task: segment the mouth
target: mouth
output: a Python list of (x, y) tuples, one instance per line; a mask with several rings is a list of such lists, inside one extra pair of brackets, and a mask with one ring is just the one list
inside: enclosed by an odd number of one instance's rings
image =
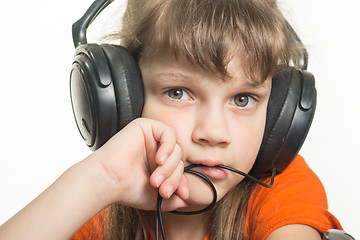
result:
[(226, 178), (228, 173), (227, 174), (227, 170), (221, 168), (210, 166), (212, 167), (206, 166), (201, 166), (197, 168), (200, 169), (198, 170), (207, 176), (213, 179), (221, 180)]
[(197, 171), (213, 179), (219, 180), (224, 179), (227, 177), (228, 173), (228, 171), (222, 168), (216, 167), (216, 165), (220, 165), (223, 164), (219, 161), (201, 160), (197, 160), (199, 161), (192, 161), (189, 163), (194, 164), (199, 166), (193, 167), (194, 171)]

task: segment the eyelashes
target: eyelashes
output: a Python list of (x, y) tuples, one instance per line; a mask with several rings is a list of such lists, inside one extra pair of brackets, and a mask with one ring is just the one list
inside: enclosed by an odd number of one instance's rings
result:
[(182, 101), (186, 100), (191, 99), (189, 95), (186, 90), (178, 88), (174, 88), (167, 90), (165, 93), (168, 97), (174, 100)]
[(254, 106), (255, 103), (256, 105), (257, 100), (258, 99), (249, 94), (238, 94), (230, 100), (230, 103), (240, 108), (250, 108)]
[[(245, 93), (241, 93), (236, 95), (229, 100), (230, 104), (241, 109), (249, 109), (253, 108), (258, 101), (257, 97), (251, 94)], [(165, 95), (172, 100), (177, 101), (187, 101), (192, 99), (192, 98), (186, 89), (180, 88), (170, 88), (164, 92)]]

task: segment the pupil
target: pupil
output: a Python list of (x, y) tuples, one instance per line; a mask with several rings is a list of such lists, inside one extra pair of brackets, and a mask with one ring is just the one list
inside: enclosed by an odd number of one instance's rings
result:
[(169, 96), (176, 99), (180, 99), (182, 96), (183, 95), (181, 90), (174, 90), (170, 92), (170, 93), (171, 96)]
[(248, 97), (246, 96), (241, 95), (237, 97), (235, 102), (236, 102), (237, 105), (241, 107), (245, 107), (248, 103)]

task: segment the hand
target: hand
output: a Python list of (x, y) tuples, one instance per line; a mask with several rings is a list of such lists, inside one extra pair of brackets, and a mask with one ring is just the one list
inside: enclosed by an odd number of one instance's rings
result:
[(182, 149), (176, 142), (176, 137), (173, 129), (161, 122), (142, 118), (133, 121), (113, 137), (97, 151), (93, 155), (103, 166), (106, 175), (110, 181), (111, 189), (111, 198), (113, 202), (117, 202), (129, 206), (146, 210), (152, 210), (156, 209), (157, 192), (164, 198), (163, 210), (168, 211), (187, 206), (185, 202), (189, 195), (187, 183), (183, 175), (184, 167), (182, 159)]
[(156, 210), (158, 189), (164, 199), (162, 209), (168, 211), (183, 207), (188, 196), (188, 188), (183, 174), (184, 168), (182, 159), (182, 150), (176, 142), (176, 137), (174, 132), (171, 128), (160, 122), (148, 119), (137, 119), (132, 122), (112, 138), (102, 147), (85, 159), (69, 168), (49, 187), (23, 209), (0, 227), (0, 239), (68, 239), (93, 216), (108, 205), (115, 202), (145, 210)]

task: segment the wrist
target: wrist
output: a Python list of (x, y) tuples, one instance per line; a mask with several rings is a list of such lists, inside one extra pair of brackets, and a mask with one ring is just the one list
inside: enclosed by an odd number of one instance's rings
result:
[[(96, 152), (95, 152), (86, 158), (73, 166), (74, 170), (79, 174), (83, 176), (84, 186), (89, 197), (91, 197), (91, 201), (93, 201), (94, 206), (96, 206), (101, 210), (113, 203), (114, 203), (114, 185), (112, 180), (106, 168), (102, 162), (101, 159)], [(71, 171), (71, 169), (68, 170)]]
[[(125, 195), (120, 193), (125, 193), (127, 188), (126, 186), (127, 180), (126, 176), (127, 168), (123, 166), (119, 167), (121, 165), (117, 163), (114, 167), (111, 160), (114, 158), (111, 151), (107, 151), (103, 149), (99, 149), (85, 159), (81, 162), (79, 162), (80, 167), (83, 163), (85, 165), (83, 170), (88, 177), (87, 177), (93, 192), (101, 206), (104, 208), (114, 203), (122, 203), (127, 200), (123, 199)], [(121, 159), (117, 160), (121, 162)]]

